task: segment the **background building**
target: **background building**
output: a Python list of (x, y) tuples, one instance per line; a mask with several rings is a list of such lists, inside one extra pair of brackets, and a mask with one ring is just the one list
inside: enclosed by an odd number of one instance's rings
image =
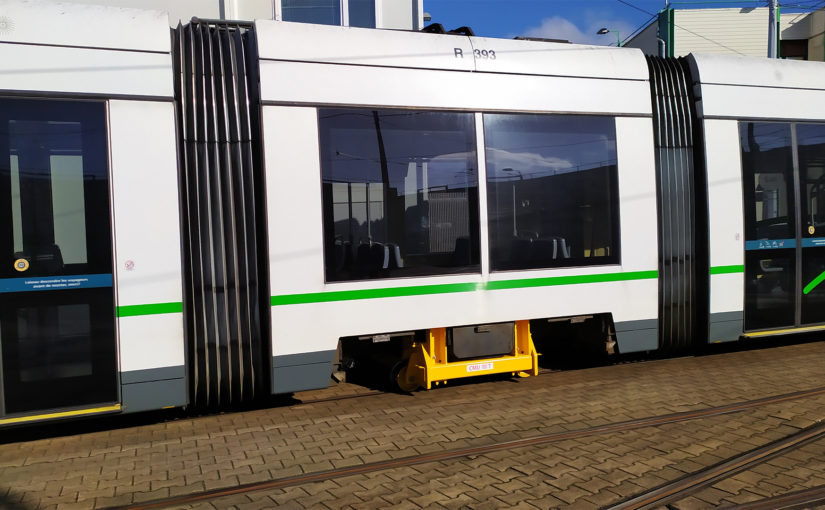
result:
[[(768, 46), (769, 10), (765, 7), (755, 8), (666, 9), (660, 12), (658, 18), (627, 41), (623, 46), (641, 48), (646, 54), (659, 55), (660, 38), (664, 44), (667, 56), (681, 56), (691, 53), (719, 53), (766, 57)], [(779, 13), (779, 57), (784, 58), (824, 61), (825, 57), (823, 45), (825, 38), (825, 10), (820, 9), (811, 13)]]
[(270, 19), (312, 23), (389, 29), (418, 30), (423, 27), (423, 0), (176, 0), (172, 2), (165, 0), (67, 0), (74, 3), (97, 4), (144, 9), (168, 11), (171, 25), (177, 25), (178, 21), (186, 22), (194, 16), (209, 19), (248, 20), (261, 19)]

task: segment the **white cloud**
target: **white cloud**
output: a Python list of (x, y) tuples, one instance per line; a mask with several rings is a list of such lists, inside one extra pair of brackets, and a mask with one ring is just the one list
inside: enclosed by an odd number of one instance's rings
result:
[(599, 29), (605, 27), (611, 30), (618, 30), (622, 39), (631, 34), (632, 28), (627, 22), (619, 20), (598, 19), (594, 16), (588, 16), (587, 25), (581, 28), (569, 20), (559, 16), (553, 16), (542, 20), (539, 26), (527, 28), (523, 35), (530, 37), (535, 37), (567, 40), (573, 43), (601, 45), (616, 45), (616, 34), (596, 35)]

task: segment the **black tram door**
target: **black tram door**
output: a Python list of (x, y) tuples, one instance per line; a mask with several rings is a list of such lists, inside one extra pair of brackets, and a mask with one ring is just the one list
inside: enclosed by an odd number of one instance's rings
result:
[(0, 99), (0, 345), (2, 397), (0, 415), (35, 414), (39, 411), (117, 402), (118, 398), (110, 216), (109, 181), (105, 104), (101, 102), (13, 99)]
[(795, 124), (800, 185), (801, 233), (801, 249), (800, 260), (801, 267), (800, 324), (805, 325), (825, 323), (825, 124)]
[(825, 284), (825, 256), (825, 177), (822, 172), (825, 161), (825, 125), (765, 123), (740, 123), (742, 150), (745, 221), (745, 330), (786, 328), (825, 322)]

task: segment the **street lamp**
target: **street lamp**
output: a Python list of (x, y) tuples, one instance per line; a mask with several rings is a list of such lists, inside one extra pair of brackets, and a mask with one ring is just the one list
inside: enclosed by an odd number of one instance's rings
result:
[(621, 47), (621, 45), (620, 32), (607, 29), (608, 28), (601, 28), (601, 29), (597, 31), (597, 35), (605, 35), (612, 32), (617, 34), (617, 47)]

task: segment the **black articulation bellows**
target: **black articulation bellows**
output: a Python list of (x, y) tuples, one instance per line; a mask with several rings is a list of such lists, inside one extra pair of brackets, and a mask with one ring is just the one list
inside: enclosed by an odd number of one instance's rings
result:
[(193, 19), (192, 23), (173, 29), (177, 115), (179, 135), (180, 181), (184, 270), (184, 308), (190, 389), (190, 404), (203, 409), (237, 405), (269, 393), (268, 288), (260, 125), (260, 114), (254, 29), (251, 25)]
[(656, 166), (659, 252), (659, 348), (666, 353), (680, 352), (707, 342), (708, 287), (707, 210), (702, 130), (696, 116), (690, 69), (685, 59), (647, 57), (650, 78)]

